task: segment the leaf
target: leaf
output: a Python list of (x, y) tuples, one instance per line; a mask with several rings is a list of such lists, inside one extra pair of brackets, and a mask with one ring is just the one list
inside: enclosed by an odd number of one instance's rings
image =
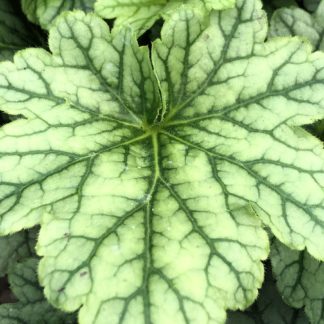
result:
[(34, 248), (36, 241), (36, 229), (26, 231), (22, 231), (12, 235), (0, 237), (0, 277), (1, 277), (8, 273), (8, 269), (9, 265), (17, 260), (19, 260), (35, 255)]
[[(271, 37), (278, 36), (299, 36), (307, 38), (311, 43), (314, 50), (324, 50), (324, 1), (322, 1), (316, 12), (312, 15), (301, 9), (297, 8), (288, 8), (277, 10), (271, 21), (269, 34)], [(307, 127), (310, 132), (319, 137), (322, 141), (324, 140), (323, 125), (323, 121), (320, 121), (315, 124)]]
[(65, 314), (57, 310), (50, 306), (43, 296), (42, 289), (39, 285), (37, 279), (36, 272), (38, 260), (35, 258), (30, 258), (13, 266), (9, 275), (10, 284), (13, 291), (20, 301), (16, 303), (6, 304), (0, 305), (0, 320), (2, 324), (36, 323), (39, 324), (71, 324), (75, 322), (73, 316)]
[(313, 12), (317, 9), (319, 4), (322, 1), (320, 0), (303, 0), (303, 4), (306, 9), (307, 10), (311, 12)]
[(305, 251), (298, 251), (292, 250), (277, 241), (272, 244), (271, 258), (274, 274), (277, 280), (277, 285), (280, 293), (288, 304), (297, 308), (305, 307), (305, 311), (312, 324), (319, 324), (324, 323), (324, 317), (323, 313), (324, 307), (324, 263), (318, 261), (313, 258)]
[(33, 31), (27, 23), (22, 19), (21, 19), (17, 13), (18, 11), (15, 6), (12, 0), (1, 0), (0, 3), (0, 61), (5, 60), (11, 59), (14, 53), (19, 50), (34, 45), (32, 44), (37, 43), (36, 38)]
[(30, 21), (36, 24), (42, 25), (40, 26), (45, 29), (49, 29), (56, 17), (62, 12), (71, 10), (78, 9), (82, 10), (86, 12), (93, 11), (93, 7), (95, 0), (72, 0), (74, 1), (66, 0), (22, 0), (22, 8), (24, 12), (27, 16)]
[(275, 282), (270, 273), (272, 271), (268, 271), (259, 296), (255, 303), (247, 310), (243, 312), (235, 311), (237, 312), (230, 312), (228, 317), (227, 324), (277, 324), (285, 324), (289, 323), (294, 324), (308, 324), (309, 322), (302, 309), (294, 309), (286, 305), (283, 301), (276, 288)]
[(42, 257), (39, 268), (40, 280), (50, 301), (65, 311), (73, 311), (81, 307), (79, 314), (80, 323), (208, 323), (225, 323), (225, 309), (244, 309), (252, 303), (263, 280), (262, 260), (268, 256), (268, 241), (261, 220), (285, 243), (299, 249), (307, 247), (314, 256), (324, 258), (322, 216), (323, 208), (323, 152), (321, 143), (297, 126), (323, 117), (324, 92), (323, 77), (324, 57), (319, 53), (311, 55), (309, 46), (298, 39), (277, 39), (264, 44), (267, 28), (265, 13), (261, 9), (261, 2), (239, 0), (235, 9), (212, 13), (210, 21), (199, 11), (182, 7), (163, 26), (161, 39), (152, 45), (153, 70), (147, 47), (138, 47), (134, 34), (127, 28), (111, 35), (105, 22), (93, 15), (80, 12), (63, 14), (50, 31), (49, 43), (52, 54), (40, 49), (25, 50), (16, 55), (14, 64), (7, 62), (0, 65), (0, 107), (10, 114), (22, 114), (27, 118), (2, 126), (0, 138), (1, 156), (0, 231), (4, 234), (42, 223), (37, 251)]
[(131, 25), (133, 29), (137, 31), (140, 36), (143, 33), (152, 26), (155, 21), (162, 16), (167, 16), (169, 11), (171, 13), (184, 3), (209, 10), (219, 10), (233, 8), (236, 0), (172, 0), (174, 1), (163, 0), (96, 0), (95, 7), (96, 13), (101, 17), (110, 19), (117, 18), (117, 19), (113, 27), (118, 30), (126, 25)]
[(269, 33), (270, 37), (281, 36), (294, 36), (296, 35), (304, 37), (310, 41), (313, 46), (314, 50), (324, 50), (324, 0), (322, 0), (315, 13), (314, 14), (310, 14), (306, 11), (297, 7), (286, 8), (282, 8), (276, 11), (272, 17), (270, 24), (270, 28)]
[[(263, 8), (267, 13), (269, 18), (271, 18), (272, 15), (275, 10), (282, 7), (297, 6), (297, 4), (295, 0), (262, 0), (263, 4)], [(308, 1), (310, 0), (306, 0)]]

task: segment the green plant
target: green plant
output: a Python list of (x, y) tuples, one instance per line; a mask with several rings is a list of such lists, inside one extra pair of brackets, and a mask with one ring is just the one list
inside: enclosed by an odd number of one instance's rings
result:
[[(180, 1), (167, 8), (160, 38), (148, 46), (139, 46), (136, 39), (157, 19), (154, 15), (147, 24), (138, 24), (118, 10), (111, 15), (102, 10), (101, 16), (110, 18), (118, 14), (117, 24), (111, 33), (106, 22), (94, 14), (80, 11), (64, 12), (55, 20), (57, 9), (46, 11), (43, 6), (60, 2), (29, 1), (30, 19), (49, 29), (49, 51), (39, 48), (26, 49), (16, 53), (13, 60), (0, 63), (0, 107), (5, 113), (22, 117), (0, 128), (0, 234), (6, 235), (40, 224), (40, 231), (36, 246), (37, 255), (41, 257), (38, 272), (40, 282), (50, 303), (66, 312), (78, 311), (78, 322), (83, 323), (225, 323), (227, 310), (243, 310), (254, 302), (264, 279), (263, 261), (269, 256), (269, 233), (281, 241), (296, 259), (307, 248), (307, 258), (324, 259), (324, 155), (321, 142), (301, 127), (324, 117), (324, 53), (312, 52), (312, 47), (304, 38), (268, 37), (268, 22), (260, 0), (237, 0), (234, 8), (216, 11), (192, 1), (185, 5)], [(278, 241), (273, 237), (271, 259), (278, 286), (282, 290), (280, 267), (286, 268), (289, 258), (278, 258)], [(13, 257), (7, 272), (25, 274), (36, 267), (37, 259), (27, 256), (18, 267), (19, 255)], [(295, 302), (283, 291), (284, 299), (295, 307), (306, 306), (306, 312), (313, 323), (320, 323), (324, 318), (310, 311), (314, 299), (305, 297), (302, 302)], [(12, 283), (13, 290), (24, 307), (35, 297), (23, 299)], [(62, 313), (56, 311), (57, 323), (74, 321), (73, 316), (62, 319)], [(49, 306), (37, 287), (37, 301), (44, 303), (46, 313)], [(284, 309), (290, 317), (291, 310), (280, 302), (270, 309)], [(98, 14), (105, 0), (98, 0), (95, 6)], [(311, 286), (310, 275), (302, 277)], [(234, 5), (230, 0), (217, 4)], [(306, 319), (299, 311), (298, 318)]]

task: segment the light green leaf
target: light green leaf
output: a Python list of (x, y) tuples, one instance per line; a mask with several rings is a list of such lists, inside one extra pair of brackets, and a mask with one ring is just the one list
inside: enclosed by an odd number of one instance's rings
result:
[(8, 273), (8, 269), (9, 265), (17, 260), (20, 260), (31, 256), (35, 254), (34, 249), (36, 242), (36, 237), (37, 229), (26, 231), (22, 231), (12, 235), (0, 237), (0, 277), (1, 277)]
[(269, 33), (270, 37), (281, 36), (300, 36), (304, 37), (310, 41), (313, 46), (314, 50), (324, 50), (324, 0), (322, 0), (321, 3), (314, 14), (310, 14), (306, 11), (297, 7), (286, 8), (282, 8), (276, 11), (272, 17), (270, 24), (270, 28)]
[(312, 324), (324, 324), (324, 263), (318, 261), (313, 258), (305, 251), (300, 252), (290, 249), (276, 240), (272, 245), (271, 256), (271, 260), (274, 274), (277, 280), (277, 285), (280, 293), (288, 304), (297, 308), (305, 307), (305, 311)]
[(254, 304), (247, 310), (243, 312), (238, 311), (229, 313), (227, 323), (228, 324), (302, 324), (308, 324), (309, 322), (302, 309), (294, 309), (285, 304), (278, 292), (274, 281), (270, 273), (270, 268), (269, 270), (258, 298)]
[(29, 20), (36, 24), (40, 25), (45, 29), (49, 29), (56, 17), (63, 12), (71, 10), (78, 9), (82, 10), (86, 12), (93, 11), (93, 7), (95, 0), (39, 0), (22, 0), (22, 8), (24, 12), (27, 16)]
[(0, 64), (0, 108), (11, 114), (22, 114), (28, 119), (16, 121), (2, 127), (0, 135), (1, 158), (0, 231), (4, 234), (42, 222), (37, 251), (43, 257), (39, 269), (41, 282), (50, 301), (68, 312), (80, 308), (79, 323), (225, 323), (225, 309), (244, 309), (252, 303), (263, 280), (262, 260), (268, 256), (268, 241), (261, 220), (284, 242), (299, 249), (307, 247), (314, 256), (324, 258), (323, 213), (323, 152), (321, 143), (297, 126), (324, 116), (324, 57), (319, 53), (311, 55), (309, 46), (296, 39), (282, 39), (263, 43), (267, 33), (267, 22), (259, 0), (240, 1), (234, 10), (214, 12), (209, 21), (194, 10), (182, 8), (164, 25), (161, 38), (152, 48), (153, 70), (147, 47), (138, 47), (135, 37), (127, 28), (111, 36), (106, 23), (95, 16), (77, 12), (64, 14), (50, 31), (49, 43), (52, 54), (40, 49), (24, 50), (14, 57), (16, 62)]
[(17, 303), (4, 304), (0, 305), (0, 320), (1, 324), (18, 324), (22, 323), (35, 324), (71, 324), (75, 322), (73, 315), (66, 314), (54, 309), (44, 298), (42, 290), (38, 283), (36, 273), (38, 260), (34, 258), (30, 258), (20, 263), (18, 263), (11, 267), (9, 275), (9, 280), (11, 288), (19, 300)]
[(22, 19), (17, 15), (18, 10), (15, 7), (11, 0), (1, 0), (0, 3), (0, 61), (8, 59), (11, 59), (14, 53), (19, 50), (33, 45), (35, 42), (35, 36), (31, 27)]
[(131, 25), (134, 30), (141, 34), (151, 27), (158, 18), (168, 15), (169, 12), (172, 12), (183, 4), (189, 4), (202, 9), (206, 9), (209, 11), (213, 9), (218, 10), (233, 8), (236, 0), (172, 0), (174, 1), (163, 0), (96, 0), (95, 6), (95, 10), (97, 14), (104, 18), (118, 18), (115, 22), (114, 28), (118, 30), (126, 25)]
[[(271, 21), (269, 34), (271, 37), (278, 36), (300, 36), (308, 39), (311, 43), (314, 50), (324, 50), (324, 0), (323, 0), (317, 8), (316, 12), (312, 15), (302, 9), (296, 8), (288, 8), (277, 10)], [(323, 141), (324, 140), (323, 121), (320, 121), (315, 124), (307, 127), (308, 130), (317, 136)]]

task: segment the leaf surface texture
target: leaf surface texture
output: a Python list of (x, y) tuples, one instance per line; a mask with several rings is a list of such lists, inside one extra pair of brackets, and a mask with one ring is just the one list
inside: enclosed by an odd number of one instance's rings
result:
[(39, 285), (37, 278), (37, 268), (38, 260), (35, 258), (28, 258), (21, 262), (10, 265), (9, 278), (10, 285), (12, 290), (18, 299), (19, 302), (0, 305), (0, 318), (1, 324), (39, 323), (40, 324), (71, 324), (75, 323), (74, 317), (72, 315), (68, 315), (55, 309), (45, 300), (42, 289)]
[(286, 303), (296, 308), (300, 308), (305, 307), (305, 311), (309, 319), (311, 324), (323, 324), (324, 322), (324, 263), (314, 259), (305, 251), (300, 252), (290, 249), (276, 240), (272, 245), (271, 260), (274, 274), (277, 280), (277, 286)]
[(324, 1), (322, 0), (313, 14), (310, 14), (306, 11), (297, 7), (283, 8), (277, 10), (272, 17), (270, 24), (270, 28), (269, 33), (270, 37), (281, 36), (299, 36), (304, 37), (310, 41), (312, 45), (315, 50), (324, 50)]
[(93, 11), (93, 8), (95, 0), (21, 0), (22, 8), (29, 20), (36, 24), (40, 25), (45, 29), (49, 29), (52, 24), (56, 18), (63, 12), (77, 9), (82, 10), (86, 12)]
[(268, 255), (269, 246), (264, 224), (282, 241), (293, 248), (306, 249), (315, 257), (324, 259), (323, 189), (323, 152), (322, 143), (298, 127), (324, 116), (324, 55), (310, 53), (311, 47), (298, 39), (277, 39), (264, 43), (267, 32), (266, 17), (259, 0), (238, 1), (234, 9), (213, 12), (209, 20), (198, 10), (181, 7), (163, 26), (161, 39), (153, 44), (151, 61), (147, 47), (139, 47), (131, 30), (127, 27), (111, 35), (105, 22), (93, 15), (80, 12), (63, 14), (50, 31), (49, 41), (51, 53), (38, 49), (25, 50), (16, 54), (14, 63), (6, 62), (0, 65), (0, 108), (8, 113), (25, 115), (26, 119), (18, 120), (2, 127), (0, 134), (1, 159), (0, 214), (0, 231), (5, 234), (42, 223), (37, 249), (42, 258), (39, 269), (40, 278), (50, 302), (68, 312), (80, 308), (79, 323), (172, 323), (224, 323), (227, 309), (244, 309), (252, 303), (263, 280), (262, 262)]
[(115, 22), (114, 28), (118, 29), (126, 25), (131, 25), (134, 30), (141, 34), (151, 27), (156, 20), (161, 17), (166, 17), (171, 11), (171, 13), (178, 7), (185, 4), (204, 9), (209, 11), (213, 9), (218, 10), (231, 8), (235, 5), (235, 0), (175, 0), (171, 1), (165, 0), (96, 0), (95, 7), (97, 14), (104, 18), (117, 18)]

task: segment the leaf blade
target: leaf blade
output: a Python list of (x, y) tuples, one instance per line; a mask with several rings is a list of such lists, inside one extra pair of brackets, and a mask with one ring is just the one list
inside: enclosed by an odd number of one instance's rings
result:
[[(311, 55), (309, 46), (297, 39), (281, 39), (263, 43), (267, 32), (264, 14), (259, 2), (249, 4), (238, 1), (235, 10), (216, 13), (211, 17), (211, 25), (191, 43), (190, 39), (183, 37), (182, 42), (166, 35), (188, 35), (188, 21), (192, 21), (190, 12), (179, 18), (178, 31), (172, 19), (165, 27), (165, 35), (155, 45), (153, 55), (154, 64), (164, 93), (164, 112), (167, 129), (175, 140), (203, 152), (219, 162), (225, 187), (239, 199), (254, 203), (263, 222), (271, 227), (277, 237), (288, 245), (301, 249), (306, 245), (311, 253), (318, 258), (322, 258), (320, 250), (316, 245), (321, 243), (322, 228), (320, 215), (323, 185), (321, 181), (322, 157), (321, 143), (295, 126), (309, 123), (323, 116), (322, 99), (309, 96), (310, 87), (322, 87), (321, 72), (319, 65), (323, 65), (323, 56), (319, 53)], [(309, 212), (298, 202), (301, 198), (303, 202), (308, 207), (307, 193), (303, 199), (302, 190), (297, 190), (302, 181), (314, 194), (319, 199), (309, 203)], [(311, 227), (304, 227), (292, 218), (298, 210), (302, 222), (309, 218), (316, 228), (314, 232)], [(185, 73), (177, 60), (182, 61), (184, 57), (193, 68)], [(167, 50), (173, 42), (182, 45), (182, 55), (178, 47), (172, 49), (172, 53)], [(313, 169), (303, 166), (303, 158), (312, 160)], [(279, 186), (283, 182), (294, 183), (293, 174), (299, 178), (293, 186)], [(210, 38), (219, 40), (223, 33), (222, 47), (216, 41), (205, 44)], [(240, 37), (245, 38), (242, 51), (234, 50), (240, 48)], [(193, 20), (196, 30), (200, 30), (199, 20)], [(272, 195), (273, 203), (267, 206), (268, 195)], [(206, 67), (218, 67), (210, 70), (210, 75), (205, 74)], [(270, 205), (285, 206), (275, 211)], [(174, 65), (178, 68), (168, 72), (167, 68)], [(222, 24), (227, 27), (227, 32), (222, 31)], [(271, 174), (281, 174), (277, 180)], [(250, 41), (246, 40), (245, 34), (250, 35)], [(224, 47), (233, 51), (220, 51)], [(309, 239), (301, 240), (298, 235)], [(192, 89), (198, 89), (194, 95)], [(295, 159), (296, 149), (299, 155)], [(267, 112), (276, 114), (271, 116)], [(258, 146), (262, 142), (264, 146)]]
[[(16, 56), (15, 62), (2, 64), (0, 82), (1, 108), (11, 113), (23, 114), (27, 119), (14, 122), (1, 129), (2, 163), (6, 172), (2, 173), (3, 204), (17, 209), (1, 216), (1, 232), (8, 232), (40, 222), (41, 226), (38, 253), (44, 256), (40, 264), (40, 276), (47, 297), (57, 306), (69, 312), (80, 308), (80, 322), (106, 323), (108, 317), (113, 324), (130, 321), (162, 323), (167, 319), (179, 323), (224, 323), (226, 309), (245, 308), (252, 303), (263, 280), (263, 262), (269, 251), (267, 236), (262, 223), (268, 224), (280, 239), (300, 249), (306, 246), (313, 255), (323, 257), (320, 213), (323, 208), (323, 152), (319, 142), (297, 126), (323, 116), (322, 77), (323, 58), (321, 54), (310, 55), (310, 48), (297, 39), (263, 42), (267, 32), (265, 16), (258, 0), (247, 2), (240, 0), (232, 11), (213, 12), (210, 22), (199, 11), (183, 7), (165, 24), (161, 41), (154, 45), (154, 68), (150, 63), (147, 49), (139, 47), (129, 29), (111, 35), (103, 21), (94, 16), (78, 12), (62, 15), (50, 33), (50, 47), (53, 54), (38, 50), (25, 51)], [(174, 39), (173, 58), (183, 55), (196, 64), (181, 77), (184, 67), (171, 63), (173, 82), (170, 86), (164, 72), (169, 62), (167, 57), (160, 63), (156, 51), (170, 48)], [(212, 100), (199, 100), (207, 91), (215, 90), (214, 85), (219, 90)], [(313, 190), (316, 194), (311, 198), (295, 184), (298, 180), (299, 185)], [(308, 235), (317, 221), (315, 239), (300, 239)], [(255, 87), (260, 66), (266, 74)], [(289, 107), (281, 97), (282, 93), (289, 92)], [(290, 222), (297, 209), (299, 218), (290, 228)], [(216, 69), (208, 69), (215, 58), (220, 59)], [(23, 199), (15, 204), (19, 186)], [(191, 79), (197, 91), (188, 91)], [(213, 43), (213, 38), (205, 35), (223, 35)], [(306, 210), (298, 210), (304, 203)]]
[(74, 1), (54, 0), (47, 1), (45, 0), (22, 0), (22, 9), (30, 21), (36, 24), (40, 24), (43, 29), (49, 29), (53, 24), (55, 20), (62, 12), (76, 10), (82, 10), (86, 12), (93, 11), (93, 8), (95, 0), (78, 0)]
[(305, 312), (311, 323), (321, 323), (324, 319), (322, 314), (324, 295), (323, 285), (321, 283), (324, 277), (324, 270), (323, 263), (314, 259), (305, 251), (300, 252), (292, 250), (275, 240), (272, 246), (271, 258), (274, 274), (277, 280), (277, 286), (279, 291), (283, 296), (286, 303), (294, 307), (299, 308), (305, 307)]
[(120, 27), (129, 25), (140, 35), (150, 28), (157, 19), (166, 16), (183, 4), (186, 4), (198, 7), (202, 9), (207, 9), (207, 11), (216, 10), (221, 10), (231, 8), (234, 6), (235, 0), (219, 0), (215, 1), (211, 0), (201, 0), (203, 1), (192, 0), (186, 1), (178, 0), (171, 2), (164, 0), (153, 1), (149, 0), (115, 0), (111, 1), (103, 0), (97, 0), (95, 4), (95, 12), (102, 17), (110, 19), (117, 18), (115, 24), (115, 29), (119, 29)]

